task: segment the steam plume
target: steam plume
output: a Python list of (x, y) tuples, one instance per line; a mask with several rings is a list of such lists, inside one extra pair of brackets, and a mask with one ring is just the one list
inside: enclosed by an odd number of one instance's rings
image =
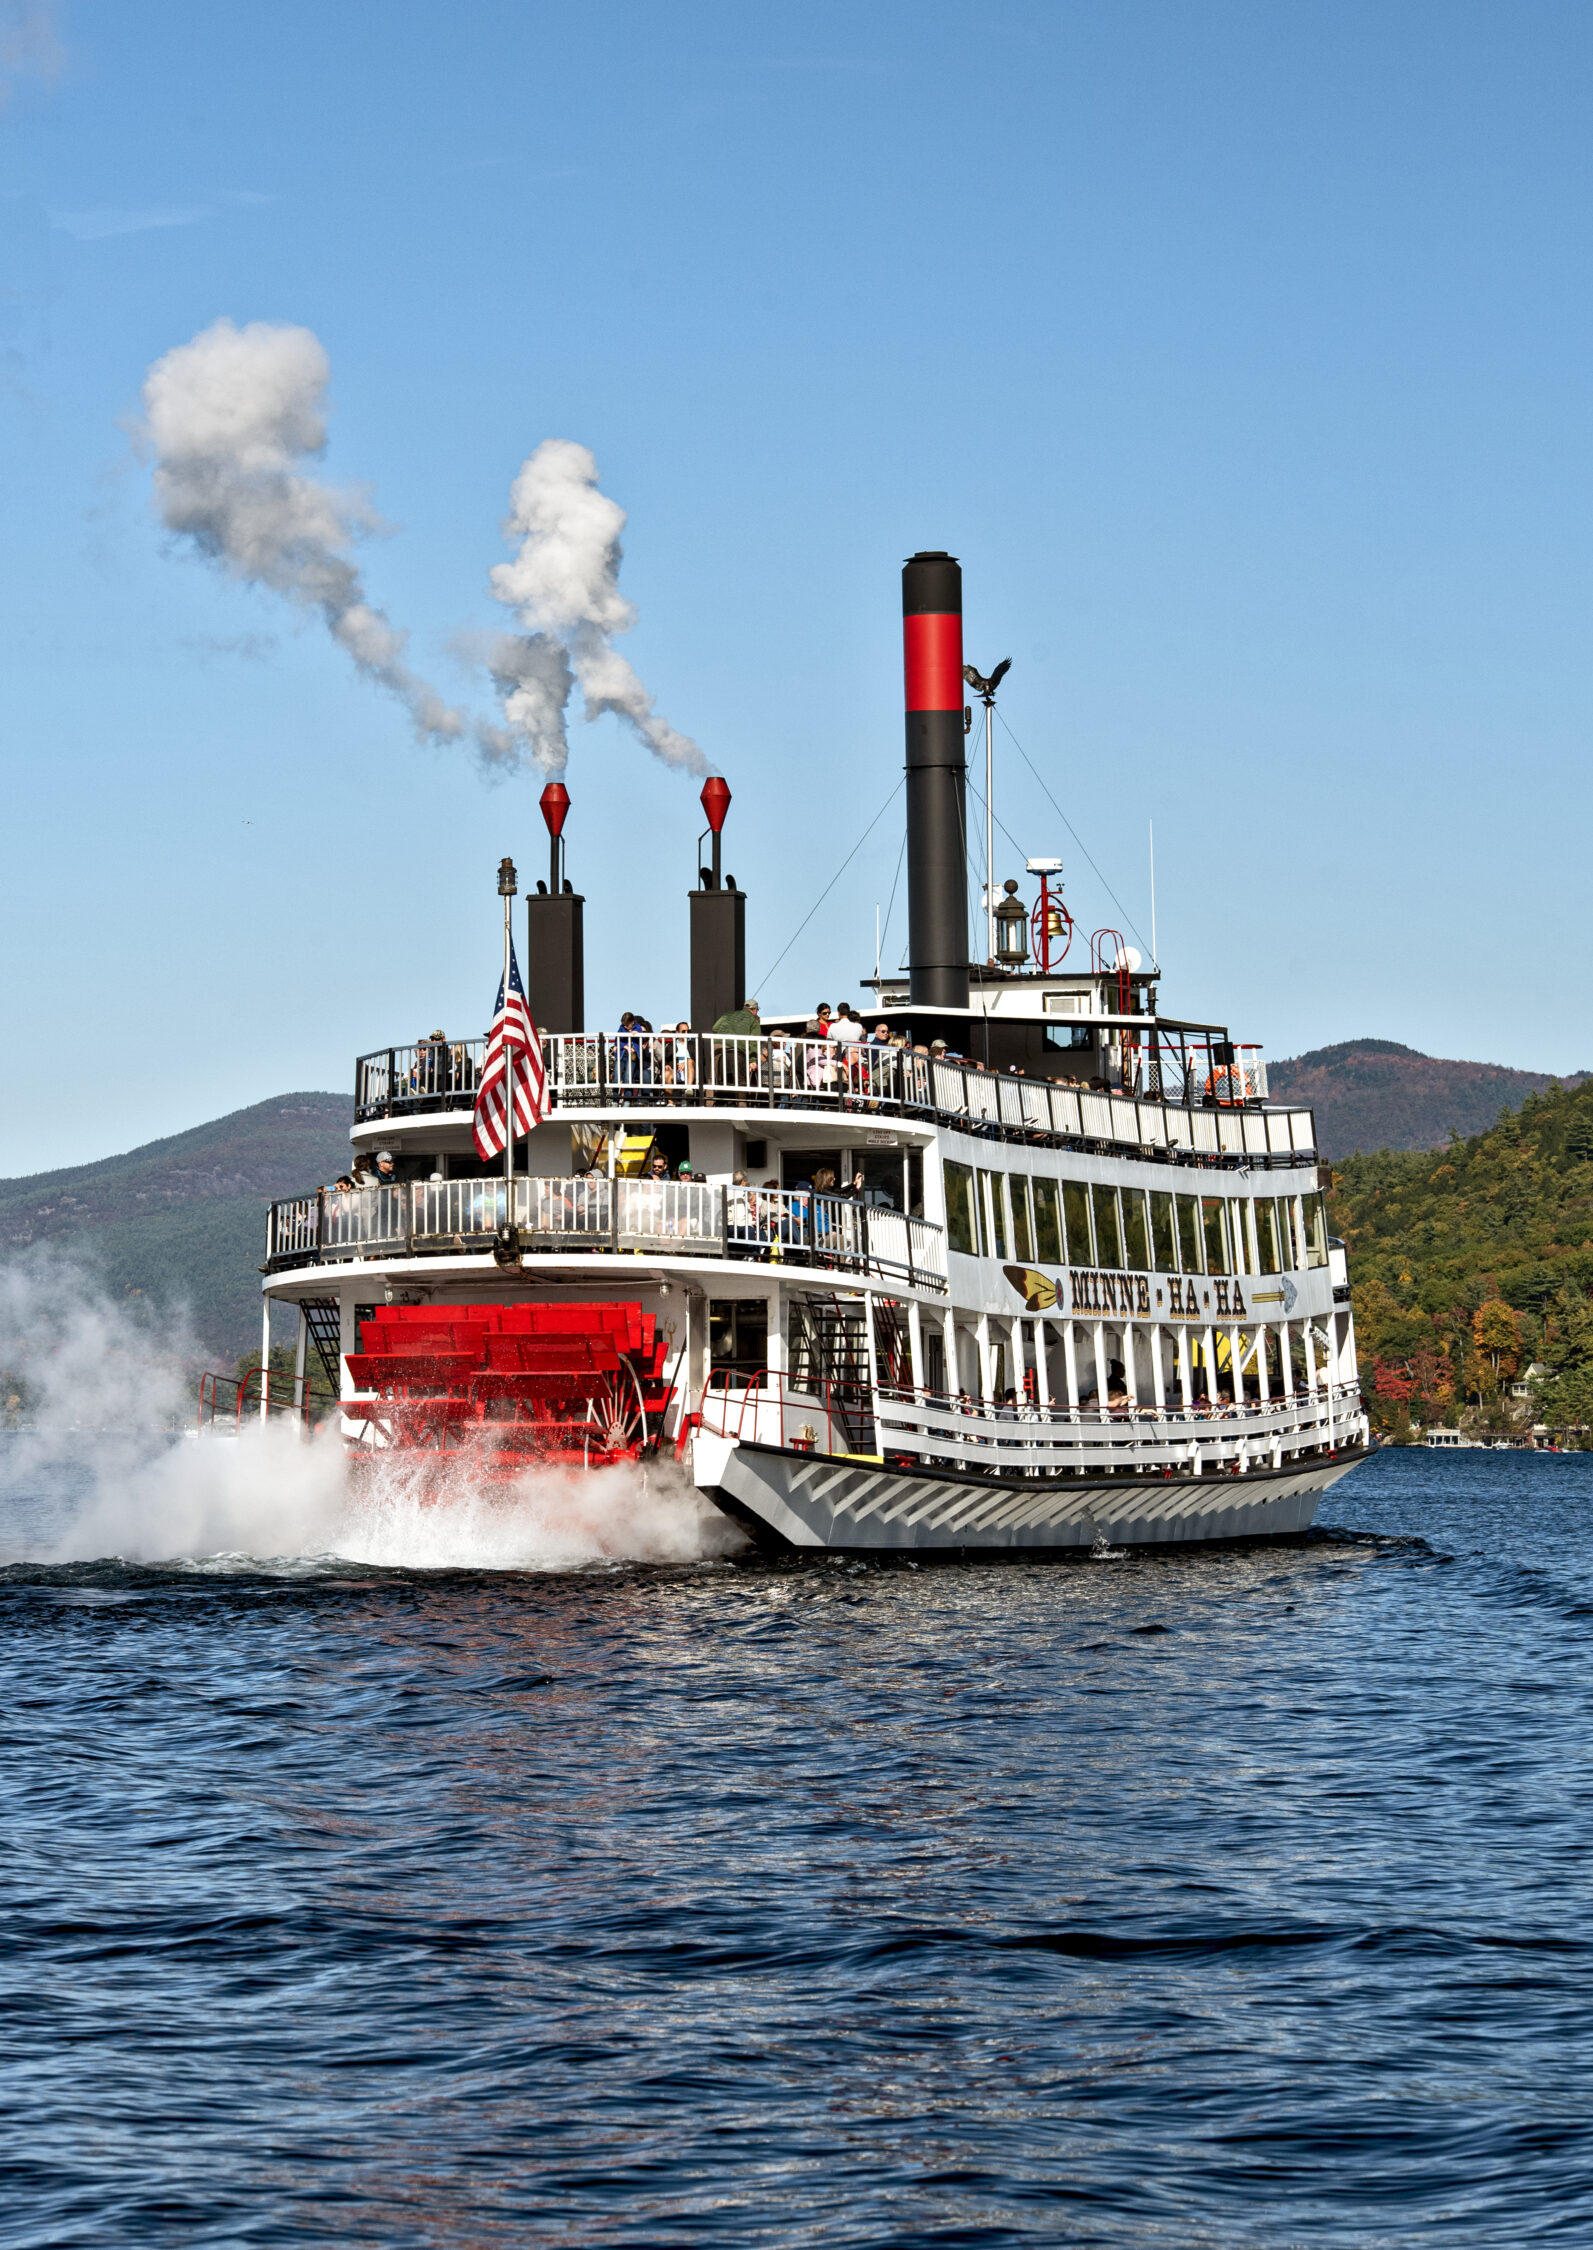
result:
[(383, 527), (364, 494), (336, 488), (306, 471), (306, 463), (325, 449), (328, 359), (317, 337), (302, 327), (253, 322), (240, 329), (225, 318), (155, 362), (144, 383), (145, 433), (155, 459), (154, 490), (162, 520), (235, 578), (266, 586), (318, 613), (361, 672), (402, 700), (420, 737), (448, 742), (464, 736), (466, 722), (404, 664), (407, 636), (370, 604), (348, 550), (357, 536)]
[(655, 711), (653, 697), (612, 641), (635, 625), (636, 609), (617, 589), (625, 511), (599, 490), (593, 453), (573, 440), (545, 440), (523, 465), (513, 485), (508, 531), (522, 540), (517, 556), (489, 573), (493, 595), (517, 614), (523, 633), (497, 637), (490, 661), (506, 719), (508, 739), (490, 747), (488, 755), (527, 756), (550, 777), (563, 774), (568, 755), (565, 712), (572, 685), (579, 684), (588, 721), (610, 712), (628, 723), (647, 747), (665, 763), (695, 774), (709, 770), (703, 752)]

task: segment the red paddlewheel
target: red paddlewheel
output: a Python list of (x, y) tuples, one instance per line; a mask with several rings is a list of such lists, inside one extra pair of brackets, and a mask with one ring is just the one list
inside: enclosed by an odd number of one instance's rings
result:
[(656, 1445), (673, 1388), (662, 1379), (666, 1345), (653, 1317), (633, 1303), (517, 1305), (392, 1307), (364, 1323), (360, 1351), (345, 1356), (352, 1383), (374, 1396), (344, 1402), (344, 1416), (372, 1425), (377, 1449), (472, 1455), (475, 1466), (489, 1474), (513, 1475), (529, 1465), (597, 1467), (636, 1457)]

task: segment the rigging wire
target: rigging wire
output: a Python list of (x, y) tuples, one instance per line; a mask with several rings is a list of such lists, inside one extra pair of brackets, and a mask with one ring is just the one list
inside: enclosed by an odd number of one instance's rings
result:
[(998, 707), (996, 715), (1053, 808), (1122, 915), (1127, 926), (1143, 946), (1147, 943), (1130, 915), (1096, 863), (1084, 843)]
[(897, 779), (889, 795), (847, 855), (781, 952), (753, 988), (761, 992), (850, 864), (904, 786), (904, 779)]
[(880, 953), (882, 968), (886, 956), (887, 944), (896, 894), (906, 850), (906, 834), (904, 826), (904, 831), (880, 941)]

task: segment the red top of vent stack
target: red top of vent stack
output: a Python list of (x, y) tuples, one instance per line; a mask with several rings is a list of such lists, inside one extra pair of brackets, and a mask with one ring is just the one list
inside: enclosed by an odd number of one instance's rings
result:
[(731, 790), (721, 776), (711, 775), (705, 783), (700, 798), (710, 828), (716, 835), (722, 830), (731, 800)]
[(560, 837), (571, 801), (568, 791), (561, 782), (550, 782), (544, 789), (538, 801), (549, 832), (555, 838)]

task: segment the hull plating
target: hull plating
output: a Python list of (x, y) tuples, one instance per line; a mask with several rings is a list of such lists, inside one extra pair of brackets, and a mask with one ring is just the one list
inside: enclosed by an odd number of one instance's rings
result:
[(857, 1552), (1087, 1550), (1103, 1539), (1114, 1545), (1174, 1545), (1297, 1535), (1311, 1526), (1323, 1493), (1365, 1457), (1360, 1450), (1272, 1471), (1233, 1476), (1076, 1479), (1055, 1482), (1017, 1478), (993, 1482), (982, 1477), (896, 1469), (798, 1454), (758, 1445), (698, 1438), (695, 1481), (727, 1512), (789, 1547)]

